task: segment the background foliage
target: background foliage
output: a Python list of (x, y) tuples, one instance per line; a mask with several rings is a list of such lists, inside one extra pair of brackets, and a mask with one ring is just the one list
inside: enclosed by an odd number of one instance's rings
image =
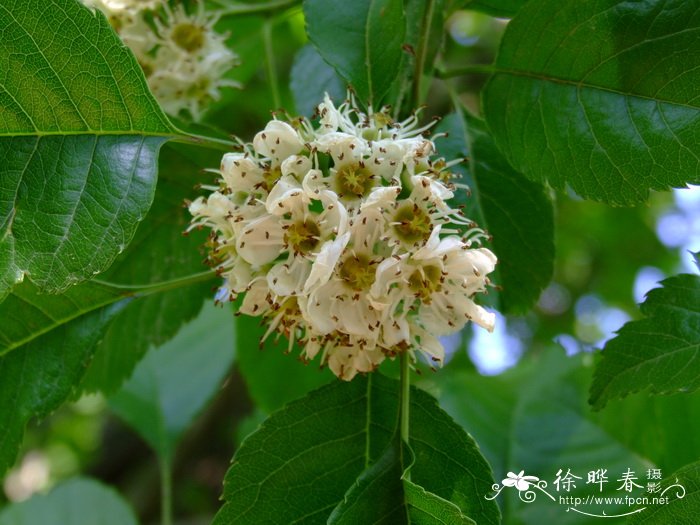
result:
[[(589, 523), (585, 517), (542, 501), (526, 505), (513, 490), (492, 503), (484, 499), (494, 481), (522, 470), (551, 481), (560, 467), (583, 473), (602, 465), (612, 472), (657, 468), (684, 481), (689, 497), (629, 519), (634, 523), (691, 523), (698, 510), (700, 334), (700, 280), (696, 264), (700, 243), (699, 190), (671, 190), (700, 182), (700, 107), (698, 103), (700, 4), (697, 0), (626, 2), (615, 0), (415, 0), (207, 1), (207, 8), (227, 11), (216, 24), (242, 61), (228, 76), (245, 84), (242, 91), (226, 90), (197, 127), (184, 115), (166, 117), (150, 93), (137, 62), (102, 18), (73, 0), (1, 0), (0, 5), (0, 255), (0, 471), (4, 476), (0, 524), (42, 524), (49, 514), (67, 525), (89, 523), (95, 511), (116, 523), (287, 523), (291, 515), (306, 523), (361, 523), (383, 512), (387, 523)], [(440, 116), (438, 150), (446, 158), (469, 158), (456, 169), (472, 192), (457, 195), (467, 214), (488, 230), (500, 262), (487, 305), (503, 313), (492, 337), (471, 328), (445, 342), (453, 356), (443, 371), (414, 374), (409, 448), (394, 438), (398, 385), (396, 363), (386, 362), (379, 374), (342, 384), (314, 363), (304, 366), (285, 353), (286, 342), (269, 340), (260, 350), (258, 322), (211, 303), (218, 280), (201, 265), (204, 232), (181, 236), (190, 218), (181, 204), (212, 178), (201, 169), (217, 167), (230, 133), (249, 141), (279, 107), (309, 117), (325, 92), (342, 99), (348, 82), (363, 103), (390, 103), (399, 117), (425, 102), (425, 117)], [(56, 485), (50, 494), (12, 504)], [(205, 143), (182, 130), (218, 139)]]

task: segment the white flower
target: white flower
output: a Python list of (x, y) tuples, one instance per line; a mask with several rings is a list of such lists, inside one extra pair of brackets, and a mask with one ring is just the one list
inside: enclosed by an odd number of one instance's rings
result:
[(264, 171), (256, 162), (245, 154), (241, 153), (227, 153), (223, 156), (221, 164), (220, 172), (228, 188), (234, 188), (238, 191), (249, 194), (254, 192), (258, 187), (264, 183)]
[(275, 165), (279, 165), (284, 160), (293, 155), (295, 155), (301, 151), (304, 145), (298, 133), (287, 123), (282, 121), (274, 120), (268, 123), (263, 131), (259, 132), (255, 137), (253, 141), (253, 147), (258, 155), (272, 159)]
[[(181, 3), (172, 9), (165, 0), (83, 0), (85, 4), (103, 11), (116, 31), (127, 46), (131, 49), (144, 72), (150, 88), (165, 111), (175, 116), (185, 109), (195, 121), (200, 119), (207, 104), (221, 97), (221, 88), (228, 87), (240, 88), (240, 83), (222, 77), (238, 63), (238, 56), (226, 46), (227, 35), (218, 33), (213, 28), (219, 16), (205, 11), (204, 2), (199, 2), (193, 13), (187, 12)], [(156, 30), (146, 21), (145, 12), (153, 12), (153, 20)]]
[(289, 337), (290, 350), (298, 340), (304, 361), (318, 358), (343, 380), (351, 380), (356, 374), (372, 372), (383, 360), (407, 351), (415, 360), (416, 350), (437, 366), (444, 361), (444, 350), (438, 337), (461, 329), (469, 320), (491, 331), (496, 317), (476, 303), (476, 295), (486, 291), (497, 257), (478, 243), (488, 236), (448, 203), (457, 187), (449, 183), (449, 167), (462, 159), (447, 162), (434, 158), (435, 145), (423, 136), (415, 116), (395, 125), (385, 111), (362, 113), (351, 99), (336, 107), (327, 96), (319, 107), (320, 123), (316, 129), (306, 118), (290, 122), (274, 119), (240, 151), (223, 155), (219, 184), (207, 199), (200, 197), (189, 205), (193, 218), (191, 228), (211, 227), (209, 263), (227, 280), (216, 298), (234, 300), (237, 294), (245, 293), (240, 312), (264, 317), (269, 326), (265, 337), (275, 331)]
[(154, 10), (161, 4), (163, 0), (101, 0), (102, 3), (109, 9), (116, 11), (122, 10), (129, 11), (133, 13), (138, 13), (144, 10)]

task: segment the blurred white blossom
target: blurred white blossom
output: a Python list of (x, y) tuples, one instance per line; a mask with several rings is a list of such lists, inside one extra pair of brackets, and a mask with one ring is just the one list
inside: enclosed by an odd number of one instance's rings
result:
[(242, 144), (240, 152), (224, 154), (221, 165), (219, 186), (188, 205), (193, 218), (191, 228), (210, 228), (208, 261), (226, 281), (217, 298), (232, 300), (244, 292), (241, 313), (265, 317), (269, 326), (266, 336), (276, 331), (288, 337), (290, 351), (295, 341), (301, 343), (304, 361), (319, 357), (339, 377), (349, 381), (359, 372), (371, 372), (387, 357), (408, 351), (414, 359), (416, 349), (440, 366), (445, 352), (437, 337), (458, 331), (470, 320), (491, 331), (495, 317), (474, 302), (474, 295), (485, 291), (497, 260), (491, 251), (478, 245), (487, 234), (447, 203), (457, 188), (448, 169), (462, 159), (447, 162), (435, 157), (435, 144), (421, 135), (431, 126), (419, 127), (417, 115), (395, 124), (386, 111), (362, 113), (351, 99), (336, 108), (327, 95), (318, 108), (320, 124), (317, 129), (307, 119), (273, 120), (248, 144)]
[[(169, 3), (162, 0), (83, 0), (88, 5), (101, 10), (124, 42), (132, 51), (142, 68), (150, 88), (165, 111), (175, 116), (185, 109), (194, 120), (200, 120), (208, 104), (221, 98), (221, 87), (241, 87), (238, 82), (223, 77), (228, 71), (239, 63), (238, 56), (226, 46), (227, 34), (221, 34), (213, 30), (219, 15), (205, 10), (203, 2), (199, 2), (193, 12), (187, 12), (181, 3), (172, 8)], [(152, 17), (144, 16), (149, 11)]]

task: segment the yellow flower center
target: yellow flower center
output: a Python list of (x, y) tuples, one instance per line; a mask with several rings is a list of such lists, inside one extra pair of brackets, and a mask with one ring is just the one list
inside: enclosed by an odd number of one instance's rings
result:
[(275, 185), (282, 175), (280, 167), (276, 167), (272, 168), (266, 168), (263, 173), (263, 181), (262, 186), (265, 191), (271, 192)]
[(336, 192), (341, 196), (348, 196), (361, 197), (365, 196), (374, 185), (372, 172), (358, 163), (346, 164), (337, 170), (336, 177)]
[(425, 242), (429, 238), (432, 231), (432, 222), (430, 216), (424, 209), (415, 204), (406, 202), (397, 209), (394, 219), (395, 224), (394, 229), (400, 239), (405, 242), (413, 244), (419, 242)]
[(211, 82), (210, 78), (206, 77), (201, 77), (193, 84), (187, 89), (186, 96), (189, 98), (204, 100), (208, 97), (209, 93), (208, 93), (211, 86)]
[(374, 267), (376, 263), (372, 262), (365, 254), (351, 255), (344, 260), (340, 267), (340, 276), (350, 288), (357, 291), (368, 290), (374, 282), (375, 278), (375, 271)]
[(320, 228), (312, 218), (308, 218), (303, 221), (299, 221), (290, 225), (285, 232), (285, 242), (292, 248), (295, 253), (305, 254), (310, 252), (318, 246), (320, 238)]
[(176, 45), (182, 49), (190, 53), (193, 53), (199, 50), (204, 46), (205, 36), (205, 29), (201, 26), (189, 23), (182, 23), (174, 27), (172, 33), (172, 38)]
[(442, 271), (437, 265), (429, 265), (417, 269), (412, 273), (408, 280), (409, 288), (423, 303), (430, 304), (432, 294), (441, 290), (442, 286)]

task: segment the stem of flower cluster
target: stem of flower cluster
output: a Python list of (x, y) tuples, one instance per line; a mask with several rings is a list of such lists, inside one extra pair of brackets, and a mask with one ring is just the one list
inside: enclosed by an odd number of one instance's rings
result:
[(416, 52), (414, 73), (413, 86), (413, 107), (418, 107), (421, 103), (422, 79), (426, 61), (433, 16), (434, 14), (435, 0), (428, 0), (425, 8), (425, 12), (423, 22), (423, 32), (421, 35), (419, 44)]
[(401, 376), (400, 377), (400, 413), (399, 420), (400, 436), (402, 441), (407, 444), (409, 443), (409, 426), (410, 404), (410, 379), (409, 375), (410, 371), (410, 357), (407, 351), (403, 351), (400, 355)]
[(230, 140), (213, 137), (209, 137), (201, 135), (191, 134), (183, 132), (182, 134), (174, 138), (172, 142), (186, 143), (217, 150), (228, 151), (238, 146), (238, 144)]
[(91, 282), (117, 289), (123, 289), (132, 292), (126, 295), (141, 296), (146, 296), (151, 294), (164, 292), (201, 282), (211, 280), (217, 277), (215, 273), (210, 270), (192, 274), (166, 281), (148, 284), (128, 284), (114, 283), (95, 278)]
[(170, 459), (166, 458), (160, 458), (161, 499), (161, 525), (172, 525), (173, 521), (172, 502), (172, 465)]
[(276, 66), (276, 62), (274, 57), (274, 53), (272, 37), (272, 29), (273, 21), (271, 17), (265, 20), (263, 27), (263, 36), (266, 59), (266, 66), (268, 79), (271, 87), (274, 109), (279, 109), (281, 106), (281, 101)]
[(489, 75), (494, 73), (497, 69), (492, 65), (487, 65), (473, 64), (446, 70), (437, 70), (435, 75), (439, 78), (445, 79), (460, 76), (471, 74), (480, 74)]

